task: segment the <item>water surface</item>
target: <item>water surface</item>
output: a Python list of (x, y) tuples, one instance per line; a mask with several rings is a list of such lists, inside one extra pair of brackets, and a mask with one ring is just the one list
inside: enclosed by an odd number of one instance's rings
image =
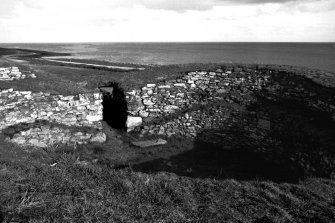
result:
[(70, 53), (76, 58), (85, 59), (93, 59), (114, 62), (144, 64), (158, 64), (162, 65), (167, 64), (200, 63), (218, 63), (222, 62), (229, 63), (246, 63), (269, 64), (290, 65), (321, 69), (335, 72), (335, 43), (77, 43), (55, 44), (0, 44), (3, 47), (12, 47)]

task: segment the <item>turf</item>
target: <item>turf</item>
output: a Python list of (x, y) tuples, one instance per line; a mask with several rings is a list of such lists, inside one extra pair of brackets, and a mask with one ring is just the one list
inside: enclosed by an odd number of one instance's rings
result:
[(171, 173), (162, 172), (155, 174), (146, 174), (129, 169), (115, 170), (103, 165), (89, 164), (78, 159), (75, 154), (46, 151), (25, 152), (16, 147), (1, 154), (0, 169), (0, 191), (1, 217), (4, 222), (331, 222), (335, 216), (335, 182), (329, 179), (310, 178), (296, 184), (282, 183), (278, 184), (268, 181), (237, 181), (233, 179), (218, 180), (181, 177)]

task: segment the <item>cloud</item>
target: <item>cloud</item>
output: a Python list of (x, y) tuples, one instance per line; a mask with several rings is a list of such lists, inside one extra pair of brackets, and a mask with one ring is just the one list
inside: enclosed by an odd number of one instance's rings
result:
[(0, 13), (0, 42), (90, 42), (159, 41), (301, 41), (330, 41), (335, 39), (335, 11), (330, 11), (326, 8), (331, 6), (334, 0), (292, 1), (236, 0), (204, 0), (200, 1), (182, 0), (150, 0), (56, 0), (0, 0), (2, 4), (0, 8), (6, 8), (10, 11), (5, 18)]
[(170, 1), (162, 0), (139, 0), (137, 1), (131, 1), (135, 4), (140, 4), (147, 8), (151, 9), (174, 10), (172, 11), (184, 12), (188, 10), (194, 10), (205, 11), (211, 9), (216, 6), (239, 5), (256, 5), (271, 4), (269, 3), (276, 4), (283, 4), (293, 2), (298, 2), (302, 3), (307, 2), (317, 2), (321, 0), (203, 0), (199, 1), (191, 0), (168, 0)]
[(15, 9), (23, 5), (24, 7), (33, 8), (46, 8), (51, 7), (54, 5), (62, 5), (63, 9), (70, 8), (73, 10), (79, 9), (88, 5), (93, 9), (98, 8), (117, 8), (121, 7), (128, 8), (139, 6), (142, 6), (148, 9), (163, 10), (174, 11), (178, 12), (195, 11), (207, 11), (212, 9), (217, 6), (246, 5), (254, 5), (275, 4), (298, 3), (318, 2), (323, 0), (74, 0), (68, 1), (56, 0), (58, 1), (50, 0), (1, 0), (0, 17), (6, 17), (12, 14)]

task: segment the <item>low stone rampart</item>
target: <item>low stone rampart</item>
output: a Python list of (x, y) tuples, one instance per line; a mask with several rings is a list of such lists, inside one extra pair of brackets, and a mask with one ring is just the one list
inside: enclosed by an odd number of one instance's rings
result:
[(39, 92), (41, 93), (33, 93), (30, 91), (15, 91), (12, 89), (8, 89), (0, 91), (0, 131), (10, 126), (16, 125), (20, 123), (33, 123), (40, 120), (45, 120), (70, 126), (86, 126), (98, 128), (101, 128), (102, 112), (102, 107), (101, 103), (102, 101), (100, 93), (94, 93), (80, 94), (73, 96), (51, 95), (47, 93)]

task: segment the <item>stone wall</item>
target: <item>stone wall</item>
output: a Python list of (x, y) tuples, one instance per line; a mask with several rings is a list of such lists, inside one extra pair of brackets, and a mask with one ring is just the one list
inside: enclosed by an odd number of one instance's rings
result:
[(101, 103), (102, 101), (100, 93), (96, 93), (80, 94), (73, 96), (51, 95), (47, 93), (39, 92), (41, 93), (33, 93), (30, 91), (15, 91), (12, 89), (8, 89), (0, 91), (0, 131), (10, 126), (16, 125), (20, 123), (33, 123), (39, 120), (45, 120), (70, 126), (86, 126), (98, 128), (101, 128), (102, 112), (102, 107)]
[[(113, 113), (114, 108), (119, 110), (117, 101), (125, 101), (127, 109), (125, 116), (127, 131), (133, 131), (141, 135), (154, 134), (169, 136), (175, 135), (179, 136), (196, 137), (198, 132), (227, 124), (231, 125), (234, 121), (234, 113), (240, 114), (240, 108), (253, 103), (256, 95), (266, 91), (266, 98), (273, 101), (277, 96), (295, 97), (318, 110), (334, 113), (335, 106), (319, 97), (314, 89), (305, 89), (300, 86), (299, 80), (294, 84), (290, 78), (282, 78), (282, 74), (275, 74), (270, 69), (258, 70), (245, 67), (232, 69), (228, 68), (211, 71), (202, 71), (188, 72), (176, 79), (147, 84), (141, 88), (124, 93), (115, 91), (115, 86), (108, 87), (101, 93), (80, 94), (72, 96), (52, 95), (43, 92), (35, 93), (28, 91), (16, 91), (9, 89), (0, 91), (0, 131), (22, 123), (33, 123), (43, 120), (68, 126), (89, 127), (102, 130), (103, 111), (107, 111), (104, 115), (104, 119), (109, 116), (117, 116), (118, 112)], [(104, 142), (107, 137), (101, 132), (90, 133), (78, 131), (70, 133), (69, 129), (50, 126), (46, 125), (23, 130), (12, 135), (10, 140), (18, 144), (44, 147), (59, 143), (71, 143)], [(268, 117), (256, 117), (254, 124), (256, 128), (267, 131), (271, 128), (271, 123)], [(103, 96), (107, 95), (103, 100), (113, 100), (117, 97), (122, 97), (112, 103), (102, 102)], [(278, 80), (274, 81), (275, 76), (281, 76)], [(106, 109), (107, 104), (112, 108)], [(119, 120), (121, 117), (112, 117)], [(287, 77), (291, 75), (286, 73)]]
[[(196, 112), (192, 115), (187, 114), (181, 118), (170, 123), (166, 123), (167, 130), (162, 126), (148, 127), (147, 124), (151, 122), (156, 118), (163, 116), (167, 116), (182, 110), (190, 108), (195, 105), (203, 105), (221, 100), (225, 100), (228, 103), (234, 101), (240, 101), (241, 104), (248, 104), (248, 99), (244, 97), (246, 91), (260, 90), (269, 81), (270, 73), (253, 70), (245, 71), (241, 71), (234, 73), (230, 70), (225, 70), (219, 69), (214, 72), (200, 71), (190, 72), (175, 80), (156, 83), (150, 83), (140, 89), (126, 92), (126, 98), (128, 102), (128, 127), (132, 130), (137, 126), (143, 124), (144, 128), (141, 132), (172, 135), (180, 132), (189, 136), (195, 135), (197, 126), (200, 128), (202, 125), (195, 125), (192, 116), (200, 116)], [(229, 92), (229, 98), (225, 97)], [(170, 128), (167, 126), (176, 126)]]
[(36, 75), (30, 72), (23, 72), (25, 73), (20, 72), (18, 67), (8, 67), (4, 68), (0, 68), (0, 81), (16, 80), (28, 78), (36, 78)]
[[(313, 87), (307, 88), (302, 88), (302, 82), (306, 83), (306, 87), (311, 86), (307, 83), (309, 79), (304, 79), (288, 72), (280, 72), (279, 70), (259, 69), (253, 69), (244, 67), (231, 69), (227, 68), (214, 71), (203, 71), (189, 72), (175, 80), (150, 83), (140, 89), (133, 90), (126, 93), (126, 99), (128, 102), (128, 112), (129, 114), (127, 124), (128, 130), (136, 130), (142, 134), (155, 134), (171, 136), (175, 135), (192, 137), (196, 137), (197, 133), (203, 129), (214, 128), (224, 124), (232, 112), (240, 113), (238, 107), (249, 105), (255, 101), (257, 95), (265, 93), (267, 100), (275, 100), (282, 97), (289, 99), (295, 98), (302, 103), (321, 111), (332, 113), (335, 120), (335, 106), (327, 99), (321, 97)], [(270, 121), (265, 117), (259, 122), (266, 123), (266, 128), (270, 128)], [(197, 107), (201, 106), (206, 109), (198, 109)], [(228, 123), (233, 123), (234, 121), (230, 119)], [(177, 112), (179, 115), (172, 115)]]

